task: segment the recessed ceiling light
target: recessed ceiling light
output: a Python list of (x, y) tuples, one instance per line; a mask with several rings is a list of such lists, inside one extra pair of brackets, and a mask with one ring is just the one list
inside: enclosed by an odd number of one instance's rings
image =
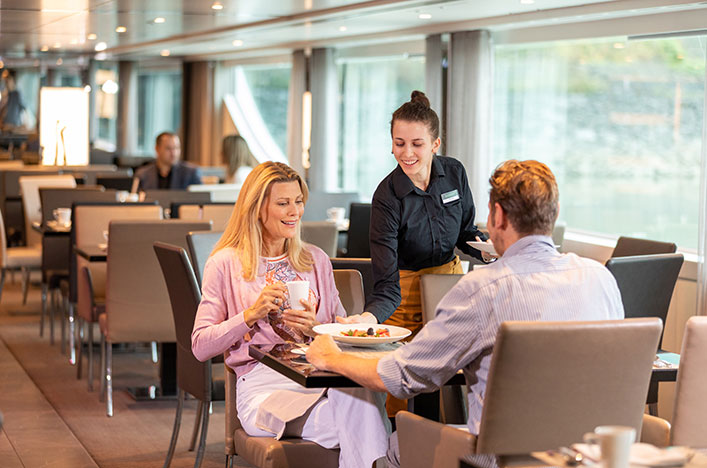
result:
[(242, 46), (244, 43), (244, 41), (239, 39), (237, 39), (232, 42), (232, 44), (233, 46), (238, 47)]
[(53, 48), (59, 48), (61, 47), (61, 43), (57, 43), (59, 42), (53, 44)]
[(431, 19), (432, 17), (432, 15), (427, 13), (422, 13), (418, 15), (419, 20), (420, 19), (424, 19), (422, 20)]
[(56, 62), (56, 66), (57, 65), (59, 66), (63, 64), (63, 60), (62, 58), (58, 58)]
[(614, 43), (613, 46), (616, 49), (621, 49), (625, 48), (625, 44), (624, 43), (616, 42), (618, 43)]
[(119, 26), (114, 30), (118, 33), (123, 33), (127, 31), (127, 28), (124, 26)]
[(155, 19), (154, 17), (153, 23), (157, 24), (161, 24), (166, 22), (166, 19), (163, 17), (156, 17)]
[(535, 0), (520, 0), (520, 3), (523, 4), (527, 5), (534, 4), (535, 2)]
[(49, 46), (47, 45), (43, 45), (40, 49), (40, 51), (45, 52), (47, 52), (49, 50)]
[(91, 33), (87, 35), (87, 39), (89, 40), (93, 40), (97, 39), (97, 35), (95, 33)]
[(342, 32), (343, 32), (347, 30), (347, 27), (345, 26), (341, 26), (337, 29)]
[(222, 4), (218, 1), (216, 1), (212, 4), (211, 8), (214, 10), (221, 10), (224, 8)]
[(103, 61), (107, 59), (107, 54), (104, 52), (98, 52), (94, 57), (95, 59), (99, 61)]
[(160, 53), (161, 56), (166, 57), (170, 55), (170, 51), (166, 49), (164, 51), (163, 49)]
[(107, 49), (107, 45), (106, 42), (100, 42), (95, 45), (94, 49), (99, 52)]

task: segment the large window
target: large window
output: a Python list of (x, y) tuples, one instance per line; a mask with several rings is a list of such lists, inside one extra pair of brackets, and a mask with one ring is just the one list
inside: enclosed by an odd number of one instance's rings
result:
[(340, 188), (345, 191), (359, 192), (364, 199), (370, 199), (379, 183), (397, 165), (391, 153), (390, 121), (393, 111), (410, 98), (410, 93), (416, 89), (424, 90), (424, 56), (398, 56), (373, 58), (341, 59), (337, 60), (340, 83), (340, 99), (339, 182)]
[(140, 69), (138, 75), (138, 151), (143, 154), (153, 154), (155, 137), (163, 131), (179, 132), (181, 118), (181, 108), (182, 78), (181, 68), (159, 70)]
[(611, 235), (624, 235), (676, 242), (680, 247), (697, 248), (700, 167), (705, 71), (705, 36), (634, 41), (615, 39), (530, 45), (496, 46), (495, 51), (492, 150), (495, 164), (509, 158), (540, 160), (548, 164), (557, 177), (560, 189), (561, 207), (560, 219), (573, 228)]

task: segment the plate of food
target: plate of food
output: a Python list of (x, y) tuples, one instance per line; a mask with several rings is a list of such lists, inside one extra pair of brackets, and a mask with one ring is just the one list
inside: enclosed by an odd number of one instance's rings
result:
[(398, 341), (407, 337), (411, 334), (410, 330), (400, 327), (380, 324), (358, 323), (347, 324), (332, 323), (328, 324), (319, 324), (312, 329), (319, 334), (326, 334), (331, 335), (333, 339), (339, 342), (359, 346), (371, 346), (386, 343), (390, 343)]
[(468, 245), (480, 251), (488, 253), (492, 255), (497, 256), (497, 252), (496, 252), (492, 242), (491, 241), (485, 242), (487, 241), (467, 241)]

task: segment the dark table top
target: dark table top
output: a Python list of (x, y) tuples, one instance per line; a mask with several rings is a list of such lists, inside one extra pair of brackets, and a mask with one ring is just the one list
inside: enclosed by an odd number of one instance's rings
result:
[(55, 223), (50, 222), (45, 224), (41, 224), (37, 222), (32, 222), (32, 229), (37, 232), (38, 232), (44, 236), (66, 236), (70, 235), (71, 230), (71, 226), (62, 226)]
[(103, 249), (96, 245), (82, 245), (80, 246), (75, 246), (74, 250), (77, 254), (91, 262), (107, 262), (107, 249)]

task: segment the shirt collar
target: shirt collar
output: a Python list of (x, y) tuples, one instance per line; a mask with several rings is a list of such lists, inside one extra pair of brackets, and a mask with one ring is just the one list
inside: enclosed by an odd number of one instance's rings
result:
[(544, 235), (529, 235), (521, 238), (511, 245), (504, 253), (501, 259), (505, 259), (519, 254), (525, 251), (533, 251), (549, 249), (556, 251), (554, 243), (551, 237)]
[[(416, 188), (411, 180), (403, 171), (399, 164), (398, 164), (393, 173), (393, 178), (392, 178), (395, 194), (400, 200), (411, 192), (415, 191)], [(431, 168), (430, 183), (436, 178), (445, 176), (444, 166), (435, 155), (432, 160)], [(418, 191), (422, 193), (419, 189)]]

